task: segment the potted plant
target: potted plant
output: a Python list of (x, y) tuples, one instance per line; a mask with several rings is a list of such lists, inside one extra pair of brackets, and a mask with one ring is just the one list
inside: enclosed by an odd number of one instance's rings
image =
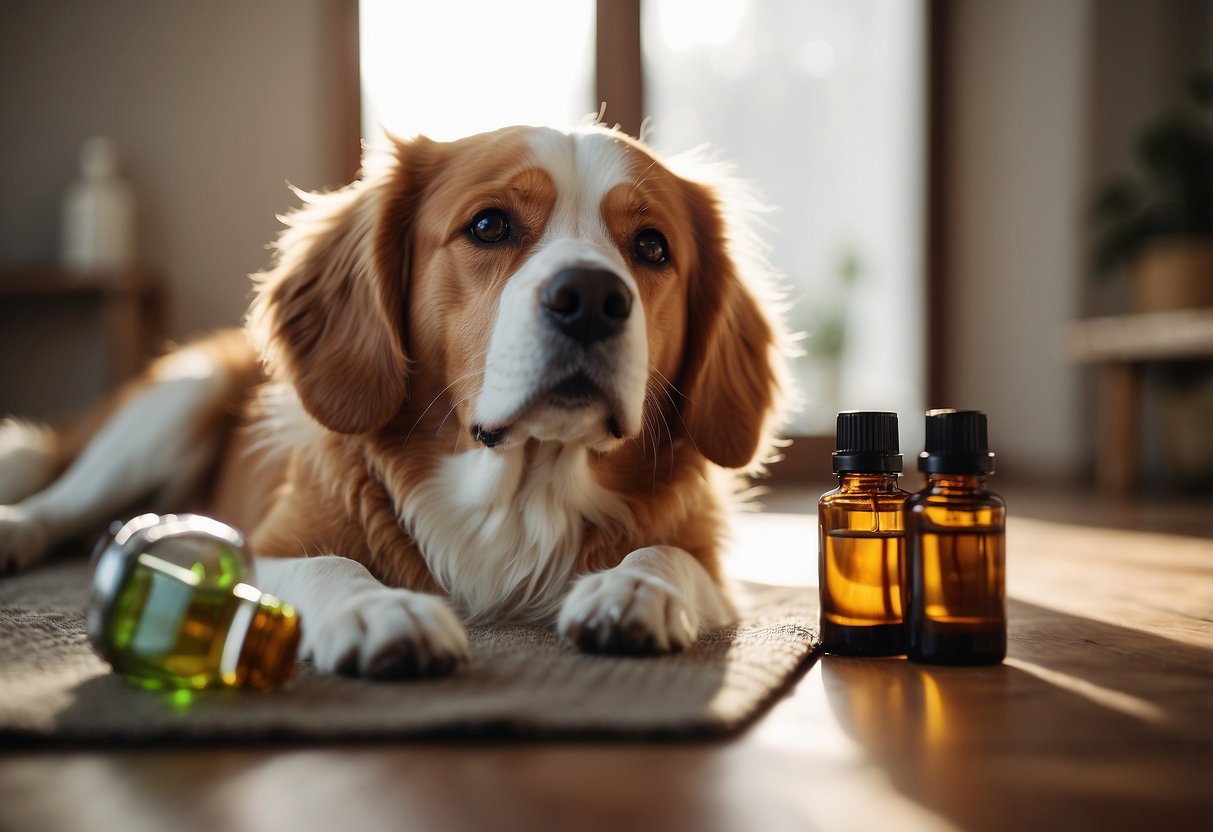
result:
[(1126, 267), (1130, 275), (1133, 310), (1147, 312), (1213, 305), (1213, 73), (1195, 73), (1188, 83), (1185, 104), (1164, 113), (1145, 125), (1134, 146), (1138, 175), (1114, 177), (1098, 189), (1092, 208), (1096, 231), (1094, 257), (1096, 273), (1104, 275)]
[(793, 429), (808, 434), (823, 434), (834, 430), (834, 416), (841, 406), (841, 364), (847, 341), (847, 319), (853, 288), (860, 278), (863, 268), (859, 254), (853, 247), (848, 246), (840, 253), (836, 269), (825, 284), (817, 286), (811, 295), (803, 298), (792, 309), (790, 321), (794, 329), (804, 333), (803, 352), (793, 365), (798, 388), (807, 394), (802, 403), (804, 409), (799, 413)]

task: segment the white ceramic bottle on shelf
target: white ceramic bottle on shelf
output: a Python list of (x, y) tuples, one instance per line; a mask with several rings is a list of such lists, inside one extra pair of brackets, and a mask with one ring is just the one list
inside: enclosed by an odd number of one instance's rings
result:
[(64, 265), (78, 272), (110, 272), (131, 266), (134, 259), (134, 200), (131, 188), (117, 173), (117, 154), (112, 141), (105, 137), (92, 137), (83, 144), (80, 153), (81, 176), (67, 189), (62, 208), (62, 257)]

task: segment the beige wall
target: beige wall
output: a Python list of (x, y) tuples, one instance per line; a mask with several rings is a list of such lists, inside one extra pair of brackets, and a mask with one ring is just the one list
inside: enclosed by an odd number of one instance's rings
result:
[[(169, 336), (180, 338), (239, 322), (248, 298), (247, 274), (266, 265), (267, 245), (280, 227), (274, 216), (293, 204), (286, 182), (307, 188), (340, 186), (350, 173), (341, 142), (351, 127), (337, 123), (342, 107), (334, 80), (340, 76), (333, 36), (337, 0), (210, 0), (200, 3), (153, 0), (16, 0), (0, 8), (0, 266), (55, 260), (57, 253), (59, 202), (76, 169), (77, 150), (85, 137), (105, 133), (117, 142), (124, 172), (138, 199), (138, 249), (141, 259), (162, 273), (169, 294)], [(67, 361), (51, 382), (58, 388), (95, 386), (95, 371), (88, 366), (91, 322), (82, 316), (74, 325), (57, 319), (55, 343), (77, 339), (83, 362)], [(10, 377), (19, 370), (9, 356), (0, 367), (0, 411), (15, 386)], [(56, 411), (72, 405), (73, 397), (60, 394), (33, 401), (34, 411)], [(50, 321), (23, 335), (22, 344), (37, 343), (49, 334)]]
[(1128, 164), (1132, 138), (1143, 122), (1177, 97), (1178, 80), (1198, 65), (1213, 63), (1213, 3), (1209, 0), (1014, 0), (959, 0), (947, 6), (953, 26), (950, 83), (955, 94), (945, 128), (953, 151), (945, 163), (948, 187), (944, 233), (953, 318), (944, 323), (949, 351), (941, 382), (950, 404), (989, 411), (992, 444), (1005, 474), (1023, 479), (1080, 479), (1089, 475), (1094, 453), (1095, 404), (1090, 373), (1068, 365), (1060, 344), (1064, 323), (1081, 315), (1125, 312), (1123, 284), (1095, 284), (1088, 269), (1088, 207), (1094, 182)]
[(990, 440), (1005, 474), (1061, 477), (1072, 475), (1080, 465), (1078, 373), (1059, 357), (1059, 331), (1078, 311), (1082, 258), (1080, 226), (1085, 179), (1084, 165), (1086, 68), (1092, 4), (1086, 0), (976, 0), (955, 3), (949, 131), (953, 153), (948, 160), (945, 230), (954, 319), (946, 323), (950, 348), (942, 380), (952, 406), (983, 408), (990, 414)]

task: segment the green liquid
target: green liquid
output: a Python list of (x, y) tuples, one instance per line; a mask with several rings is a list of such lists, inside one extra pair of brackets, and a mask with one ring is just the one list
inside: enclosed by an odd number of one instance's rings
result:
[(198, 587), (182, 580), (182, 574), (172, 575), (171, 570), (197, 574), (147, 556), (141, 556), (115, 603), (112, 621), (113, 666), (117, 671), (132, 677), (145, 686), (167, 686), (183, 688), (201, 688), (221, 682), (220, 662), (234, 616), (243, 599), (233, 593), (231, 586)]

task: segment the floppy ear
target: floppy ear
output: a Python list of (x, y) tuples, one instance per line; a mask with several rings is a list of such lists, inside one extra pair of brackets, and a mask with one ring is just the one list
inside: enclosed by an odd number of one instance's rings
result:
[(697, 266), (689, 277), (687, 333), (679, 388), (685, 396), (681, 410), (683, 423), (698, 450), (712, 462), (727, 468), (746, 468), (765, 459), (772, 436), (774, 418), (781, 396), (782, 361), (775, 323), (768, 316), (761, 301), (745, 280), (730, 247), (739, 241), (730, 239), (717, 197), (708, 186), (688, 182), (689, 205), (696, 224)]
[(283, 219), (288, 226), (275, 243), (276, 257), (273, 268), (255, 277), (258, 293), (249, 314), (248, 330), (270, 369), (280, 371), (293, 385), (308, 413), (324, 426), (341, 433), (361, 433), (382, 427), (404, 404), (407, 393), (407, 363), (403, 341), (407, 226), (417, 188), (406, 163), (419, 141), (397, 144), (393, 156), (365, 166), (361, 179), (341, 191), (325, 194), (298, 193), (305, 205)]

